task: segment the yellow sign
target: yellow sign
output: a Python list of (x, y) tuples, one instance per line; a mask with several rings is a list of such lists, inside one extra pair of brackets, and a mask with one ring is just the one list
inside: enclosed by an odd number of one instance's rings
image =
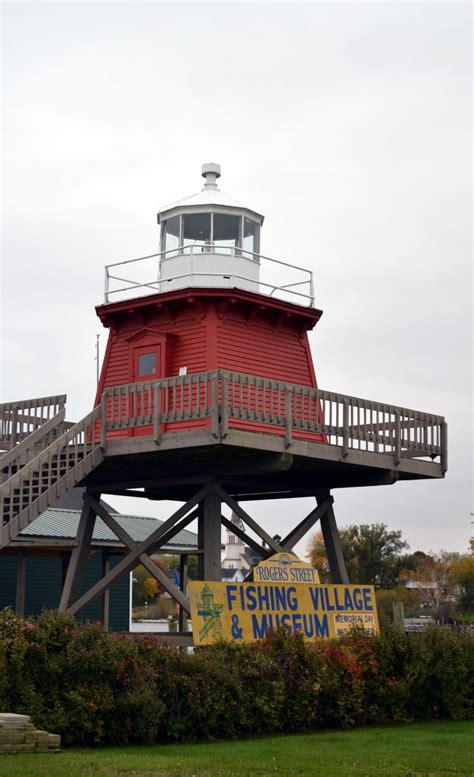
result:
[(374, 587), (369, 585), (294, 584), (278, 583), (226, 583), (207, 581), (189, 581), (189, 589), (194, 645), (209, 645), (220, 639), (230, 639), (240, 642), (251, 642), (263, 638), (272, 630), (282, 626), (290, 633), (301, 632), (305, 640), (314, 641), (320, 638), (330, 638), (344, 634), (355, 625), (371, 633), (379, 633)]
[(295, 554), (288, 552), (280, 552), (273, 555), (260, 563), (253, 569), (255, 582), (276, 582), (285, 584), (304, 583), (308, 584), (320, 582), (318, 572), (311, 564), (301, 561)]

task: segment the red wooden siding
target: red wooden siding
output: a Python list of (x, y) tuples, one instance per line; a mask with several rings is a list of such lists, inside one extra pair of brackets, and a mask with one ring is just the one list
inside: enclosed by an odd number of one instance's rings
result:
[[(178, 376), (180, 367), (186, 367), (188, 374), (220, 369), (308, 386), (317, 387), (306, 330), (315, 325), (321, 311), (306, 310), (266, 298), (263, 306), (259, 295), (223, 292), (216, 298), (215, 292), (187, 290), (173, 296), (159, 295), (125, 305), (121, 304), (105, 306), (98, 309), (99, 316), (111, 329), (96, 399), (96, 405), (105, 389), (133, 382), (132, 363), (133, 349), (139, 347), (142, 333), (147, 344), (153, 341), (153, 332), (166, 343), (166, 363), (161, 370), (161, 377)], [(232, 419), (231, 426), (272, 433), (277, 431), (261, 423), (253, 423)], [(196, 419), (183, 426), (182, 422), (167, 424), (165, 431), (208, 425), (208, 420)], [(131, 432), (119, 429), (109, 432), (110, 436), (122, 436)], [(151, 433), (151, 429), (143, 424), (141, 432), (136, 428), (135, 433)]]
[(260, 322), (249, 325), (243, 320), (234, 317), (218, 323), (217, 334), (217, 359), (219, 368), (315, 387), (310, 364), (311, 357), (306, 332), (302, 337), (288, 325), (273, 328), (270, 323)]

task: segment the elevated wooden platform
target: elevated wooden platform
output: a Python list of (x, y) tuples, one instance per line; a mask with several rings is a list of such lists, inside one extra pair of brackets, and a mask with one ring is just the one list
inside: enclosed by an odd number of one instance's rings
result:
[(434, 461), (403, 457), (396, 465), (392, 454), (350, 449), (345, 456), (341, 447), (321, 442), (295, 440), (288, 448), (280, 436), (230, 429), (225, 438), (217, 440), (208, 429), (194, 432), (171, 433), (163, 436), (158, 448), (152, 436), (106, 441), (103, 461), (80, 482), (105, 494), (133, 495), (130, 490), (141, 488), (145, 498), (180, 500), (189, 498), (196, 486), (217, 478), (238, 501), (265, 498), (282, 498), (314, 495), (322, 488), (337, 488), (394, 484), (398, 481), (426, 478), (443, 478), (443, 465)]
[(146, 498), (182, 499), (191, 494), (195, 485), (218, 478), (237, 499), (274, 498), (313, 495), (320, 489), (390, 484), (401, 480), (443, 477), (447, 466), (446, 423), (442, 417), (313, 388), (219, 370), (156, 381), (115, 387), (103, 393), (101, 416), (104, 459), (81, 483), (107, 493), (124, 493), (133, 488), (143, 488)]
[(20, 532), (70, 488), (81, 484), (102, 493), (126, 493), (138, 488), (146, 498), (187, 500), (199, 485), (216, 480), (237, 499), (275, 498), (312, 495), (335, 488), (389, 484), (400, 480), (443, 477), (447, 467), (447, 429), (444, 417), (313, 388), (220, 370), (118, 386), (105, 390), (97, 407), (77, 424), (64, 426), (64, 407), (53, 398), (51, 412), (31, 424), (30, 435), (18, 430), (18, 407), (3, 407), (5, 447), (3, 474), (5, 480), (0, 487), (1, 514), (0, 546), (9, 544)]
[[(348, 579), (334, 515), (332, 488), (390, 484), (403, 480), (444, 477), (447, 467), (447, 427), (444, 417), (303, 386), (220, 370), (113, 387), (102, 393), (100, 405), (74, 426), (64, 422), (64, 408), (52, 398), (52, 411), (45, 414), (29, 408), (33, 421), (25, 434), (25, 413), (12, 405), (0, 409), (3, 414), (3, 482), (0, 486), (0, 548), (12, 546), (20, 532), (69, 489), (77, 485), (85, 486), (84, 503), (59, 608), (74, 614), (95, 599), (104, 595), (118, 578), (127, 574), (141, 562), (180, 605), (180, 629), (175, 641), (186, 645), (192, 637), (186, 630), (186, 614), (190, 609), (186, 593), (187, 557), (182, 556), (182, 583), (179, 589), (150, 558), (193, 521), (198, 520), (198, 566), (200, 579), (219, 580), (221, 576), (221, 525), (231, 529), (263, 559), (275, 552), (289, 551), (319, 520), (326, 548), (332, 582), (346, 583)], [(183, 504), (144, 541), (137, 543), (100, 501), (101, 494), (118, 494), (157, 500), (176, 500)], [(282, 538), (269, 534), (240, 504), (243, 500), (314, 496), (317, 505)], [(90, 549), (97, 515), (104, 521), (128, 553), (87, 592), (80, 595), (80, 581)], [(245, 526), (245, 531), (230, 523), (221, 511), (224, 504), (238, 515)]]

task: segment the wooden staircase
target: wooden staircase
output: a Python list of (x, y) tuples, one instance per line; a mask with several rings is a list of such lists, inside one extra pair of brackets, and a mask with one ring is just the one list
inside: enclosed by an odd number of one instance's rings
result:
[[(0, 444), (6, 452), (0, 458), (0, 465), (3, 481), (0, 487), (0, 548), (6, 546), (25, 528), (61, 496), (74, 486), (103, 460), (100, 433), (100, 407), (96, 408), (78, 423), (72, 424), (64, 420), (65, 396), (62, 402), (51, 402), (50, 407), (57, 412), (40, 415), (30, 412), (28, 422), (24, 406), (29, 403), (9, 403), (0, 407), (0, 419), (1, 425)], [(43, 402), (59, 398), (45, 398), (41, 400), (30, 400), (29, 404), (36, 402)], [(34, 428), (25, 434), (24, 424)]]

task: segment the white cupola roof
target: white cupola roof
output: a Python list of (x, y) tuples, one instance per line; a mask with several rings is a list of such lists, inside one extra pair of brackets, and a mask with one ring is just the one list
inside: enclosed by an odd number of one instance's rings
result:
[(261, 226), (264, 220), (264, 216), (222, 192), (218, 186), (217, 179), (221, 178), (221, 166), (216, 163), (204, 163), (202, 167), (202, 175), (205, 180), (202, 190), (194, 194), (162, 207), (157, 215), (158, 224), (167, 219), (171, 218), (179, 213), (188, 212), (196, 212), (222, 210), (226, 212), (242, 213), (256, 220)]

